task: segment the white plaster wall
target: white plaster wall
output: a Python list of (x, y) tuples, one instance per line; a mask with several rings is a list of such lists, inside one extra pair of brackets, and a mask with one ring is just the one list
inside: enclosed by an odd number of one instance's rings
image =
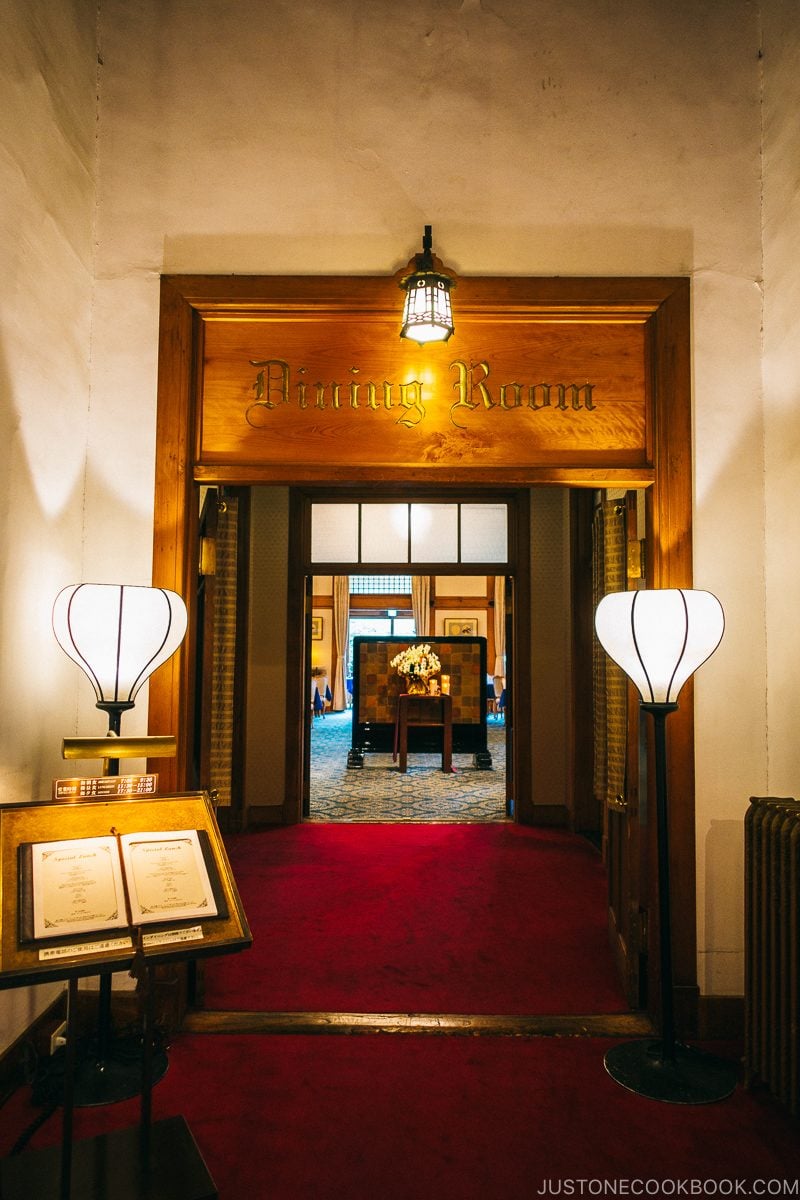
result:
[[(130, 449), (133, 470), (123, 485), (89, 466), (87, 554), (100, 553), (115, 487), (124, 488), (128, 555), (149, 556), (158, 274), (165, 272), (393, 272), (416, 251), (424, 222), (433, 223), (436, 253), (459, 272), (511, 274), (691, 274), (693, 282), (693, 338), (696, 426), (696, 581), (719, 592), (728, 613), (726, 642), (697, 680), (699, 934), (704, 990), (741, 991), (740, 896), (725, 883), (740, 866), (735, 836), (716, 837), (717, 822), (737, 830), (748, 794), (766, 787), (763, 427), (761, 403), (761, 214), (759, 6), (746, 0), (624, 0), (555, 4), (548, 0), (324, 0), (264, 4), (259, 0), (102, 0), (101, 180), (95, 382), (108, 402), (109, 431)], [(774, 20), (789, 19), (793, 4), (770, 0)], [(730, 720), (729, 696), (737, 695), (736, 720)]]
[(800, 269), (797, 258), (800, 245), (800, 136), (797, 115), (800, 110), (800, 15), (774, 0), (765, 3), (764, 70), (764, 400), (766, 435), (767, 623), (770, 635), (768, 660), (769, 758), (768, 794), (800, 796), (800, 665), (797, 652), (797, 606), (800, 593), (800, 556), (798, 488), (800, 477)]
[[(50, 613), (55, 595), (64, 585), (81, 580), (83, 497), (90, 387), (90, 328), (92, 283), (96, 69), (94, 0), (4, 2), (0, 59), (0, 333), (0, 804), (50, 797), (52, 778), (69, 773), (59, 755), (62, 736), (75, 734), (82, 676), (53, 641)], [(8, 1045), (60, 989), (61, 984), (0, 993), (0, 1050)]]
[(485, 600), (487, 593), (487, 576), (454, 576), (436, 575), (434, 579), (435, 596), (443, 598), (456, 596), (461, 597), (479, 597)]
[[(741, 821), (750, 795), (800, 795), (800, 686), (796, 611), (800, 580), (797, 531), (797, 487), (800, 469), (800, 272), (797, 249), (800, 239), (800, 138), (796, 116), (800, 108), (800, 9), (784, 0), (767, 0), (759, 6), (762, 29), (763, 241), (761, 279), (739, 281), (740, 321), (748, 312), (754, 325), (759, 305), (752, 284), (762, 292), (763, 340), (762, 376), (763, 452), (760, 447), (757, 413), (740, 412), (732, 424), (726, 415), (754, 392), (750, 362), (744, 389), (736, 326), (700, 359), (709, 364), (708, 382), (718, 396), (706, 421), (700, 414), (703, 406), (699, 388), (696, 401), (698, 430), (708, 424), (703, 476), (707, 486), (698, 500), (700, 538), (710, 538), (728, 515), (728, 584), (725, 670), (714, 658), (703, 671), (700, 716), (705, 736), (701, 769), (714, 783), (698, 820), (700, 984), (708, 993), (741, 991), (743, 927), (743, 843)], [(766, 708), (766, 770), (743, 774), (738, 784), (726, 761), (733, 739), (754, 747), (762, 728), (751, 724), (759, 702)], [(731, 486), (717, 486), (714, 458), (728, 465), (720, 475), (725, 481), (732, 472), (746, 484), (737, 504)], [(751, 578), (765, 585), (764, 606), (754, 604), (753, 589), (738, 582)], [(754, 504), (754, 509), (739, 538), (735, 529), (743, 505)], [(757, 511), (757, 477), (764, 477), (763, 510)], [(764, 523), (763, 554), (754, 528), (759, 520)], [(705, 541), (698, 539), (698, 559), (703, 555)], [(716, 519), (706, 524), (705, 517), (713, 510)], [(761, 658), (766, 637), (765, 670)]]
[[(418, 249), (423, 223), (433, 223), (435, 251), (464, 274), (688, 274), (692, 276), (696, 483), (696, 581), (718, 592), (729, 614), (725, 642), (697, 679), (698, 925), (704, 991), (741, 991), (740, 896), (727, 882), (739, 869), (736, 838), (747, 796), (768, 788), (765, 570), (777, 581), (785, 567), (778, 507), (789, 493), (788, 454), (799, 424), (790, 400), (768, 390), (770, 453), (785, 472), (767, 510), (769, 553), (765, 554), (764, 430), (761, 397), (761, 193), (780, 221), (790, 174), (782, 162), (781, 85), (797, 101), (788, 65), (797, 47), (795, 0), (619, 0), (599, 6), (595, 0), (369, 0), (100, 0), (99, 190), (91, 410), (79, 410), (88, 424), (84, 527), (77, 516), (83, 456), (73, 446), (86, 361), (84, 336), (69, 348), (30, 294), (25, 305), (37, 332), (26, 352), (36, 436), (23, 439), (21, 407), (12, 408), (2, 448), (15, 443), (17, 459), (4, 539), (17, 556), (47, 528), (32, 588), (19, 568), (4, 575), (7, 600), (28, 607), (13, 623), (13, 646), (29, 645), (34, 603), (60, 572), (60, 554), (91, 576), (147, 582), (150, 570), (159, 273), (166, 272), (392, 273)], [(16, 649), (12, 679), (4, 655), (3, 707), (15, 707), (15, 745), (2, 767), (29, 782), (50, 738), (36, 725), (49, 699), (56, 659), (37, 649), (20, 695)], [(18, 26), (34, 25), (65, 73), (64, 44), (87, 62), (85, 39), (69, 37), (72, 15), (88, 30), (87, 4), (7, 0)], [(797, 288), (797, 271), (778, 230), (770, 231), (772, 307), (766, 334), (775, 357)], [(780, 685), (771, 675), (771, 751), (777, 763), (791, 727), (775, 710), (797, 702), (797, 687), (786, 664)], [(763, 60), (773, 121), (761, 181), (761, 12), (780, 61)], [(55, 444), (60, 452), (56, 511), (45, 516), (29, 454), (44, 462)], [(69, 325), (86, 315), (82, 288), (69, 289)], [(31, 217), (28, 191), (17, 188), (13, 206), (24, 226)], [(792, 629), (774, 653), (788, 665), (798, 638)], [(34, 139), (4, 128), (3, 146), (30, 147)], [(90, 189), (74, 205), (83, 232), (91, 210)], [(792, 791), (793, 747), (779, 775)], [(25, 115), (38, 113), (32, 91), (24, 98)], [(37, 237), (46, 224), (45, 204), (39, 201)]]

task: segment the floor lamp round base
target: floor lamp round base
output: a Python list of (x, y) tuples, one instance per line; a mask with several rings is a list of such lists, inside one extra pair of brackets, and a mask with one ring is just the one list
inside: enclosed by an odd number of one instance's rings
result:
[(644, 1040), (619, 1044), (606, 1053), (604, 1061), (606, 1069), (613, 1079), (627, 1089), (640, 1095), (667, 1103), (693, 1105), (713, 1103), (726, 1098), (733, 1093), (737, 1080), (737, 1072), (734, 1065), (722, 1059), (683, 1045), (675, 1045), (674, 1057), (666, 1059), (662, 1057), (662, 1045), (660, 1041)]
[[(75, 1107), (90, 1107), (111, 1104), (140, 1095), (142, 1091), (143, 1069), (141, 1040), (133, 1038), (113, 1038), (102, 1060), (90, 1049), (80, 1052), (75, 1069), (73, 1088), (73, 1103)], [(63, 1100), (65, 1052), (60, 1049), (45, 1062), (46, 1069), (34, 1083), (35, 1102), (43, 1104), (61, 1104)], [(168, 1058), (165, 1051), (158, 1049), (152, 1052), (150, 1082), (153, 1086), (162, 1078), (168, 1067)]]
[[(110, 1048), (108, 1056), (101, 1062), (90, 1057), (78, 1065), (74, 1082), (74, 1107), (91, 1107), (114, 1103), (140, 1095), (142, 1091), (143, 1073), (141, 1045), (127, 1045), (123, 1043)], [(150, 1074), (150, 1084), (155, 1085), (167, 1071), (168, 1061), (166, 1053), (160, 1050), (153, 1053)]]

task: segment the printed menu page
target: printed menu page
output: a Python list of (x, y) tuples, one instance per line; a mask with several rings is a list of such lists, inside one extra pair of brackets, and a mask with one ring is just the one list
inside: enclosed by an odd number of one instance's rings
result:
[(35, 938), (51, 938), (127, 926), (124, 886), (117, 843), (114, 835), (32, 844), (33, 917)]
[(150, 922), (216, 916), (217, 908), (197, 829), (162, 833), (125, 834), (120, 840), (128, 885), (132, 923), (136, 925)]

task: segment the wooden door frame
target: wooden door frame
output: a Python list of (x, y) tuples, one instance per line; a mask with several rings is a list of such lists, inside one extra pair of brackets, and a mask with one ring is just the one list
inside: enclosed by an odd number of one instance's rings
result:
[[(161, 283), (155, 478), (153, 584), (174, 589), (189, 601), (189, 628), (184, 646), (150, 680), (149, 729), (177, 734), (178, 758), (159, 762), (162, 788), (185, 788), (191, 755), (191, 723), (186, 719), (193, 687), (193, 654), (196, 616), (193, 603), (198, 519), (195, 482), (245, 484), (271, 482), (269, 472), (255, 464), (228, 464), (217, 469), (197, 466), (198, 426), (197, 380), (202, 377), (202, 311), (256, 308), (260, 301), (302, 307), (304, 297), (356, 303), (376, 285), (370, 278), (230, 276), (164, 276)], [(644, 465), (632, 467), (613, 462), (613, 452), (591, 465), (544, 464), (492, 470), (497, 486), (648, 487), (648, 531), (651, 587), (692, 587), (692, 447), (689, 279), (685, 278), (472, 278), (459, 284), (468, 305), (484, 299), (568, 321), (571, 314), (622, 319), (629, 312), (645, 323), (647, 360), (647, 441)], [(669, 815), (675, 918), (674, 968), (677, 992), (684, 998), (678, 1013), (696, 1009), (697, 991), (693, 692), (689, 683), (669, 726), (668, 785), (675, 802)], [(401, 472), (363, 470), (359, 479), (341, 466), (331, 469), (329, 482), (425, 481), (431, 484), (474, 481), (486, 475), (478, 465), (443, 471), (419, 464)], [(307, 475), (279, 482), (301, 485), (312, 479)]]
[[(307, 652), (310, 636), (310, 614), (306, 606), (305, 580), (313, 571), (310, 552), (310, 510), (314, 501), (363, 499), (367, 493), (365, 488), (342, 488), (334, 490), (322, 485), (289, 489), (289, 582), (288, 615), (295, 614), (295, 629), (287, 638), (287, 678), (286, 721), (287, 733), (284, 818), (287, 824), (301, 819), (306, 747), (288, 731), (307, 728)], [(529, 621), (520, 627), (517, 614), (530, 611), (530, 495), (528, 490), (490, 485), (478, 490), (475, 486), (395, 485), (373, 486), (368, 494), (371, 501), (389, 500), (441, 502), (447, 498), (462, 501), (506, 501), (510, 511), (508, 556), (497, 572), (513, 577), (517, 601), (514, 611), (514, 653), (517, 666), (511, 677), (510, 722), (522, 696), (531, 695), (531, 642)], [(506, 763), (516, 791), (514, 820), (536, 825), (536, 810), (532, 802), (531, 755), (513, 752)], [(414, 564), (424, 574), (455, 573), (451, 563), (445, 572), (445, 564)], [(376, 574), (397, 572), (397, 564), (369, 564), (369, 571)], [(342, 574), (353, 569), (351, 564), (326, 564), (325, 574)], [(470, 568), (470, 574), (486, 575), (490, 564)]]

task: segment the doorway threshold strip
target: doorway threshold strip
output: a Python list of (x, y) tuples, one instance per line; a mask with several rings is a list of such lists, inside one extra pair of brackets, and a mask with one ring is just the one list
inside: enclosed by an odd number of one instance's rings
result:
[(182, 1025), (182, 1032), (215, 1034), (373, 1034), (377, 1033), (461, 1036), (572, 1037), (615, 1037), (648, 1036), (654, 1033), (653, 1025), (646, 1015), (638, 1013), (587, 1015), (542, 1015), (530, 1016), (415, 1013), (289, 1012), (230, 1011), (197, 1011), (187, 1014)]

